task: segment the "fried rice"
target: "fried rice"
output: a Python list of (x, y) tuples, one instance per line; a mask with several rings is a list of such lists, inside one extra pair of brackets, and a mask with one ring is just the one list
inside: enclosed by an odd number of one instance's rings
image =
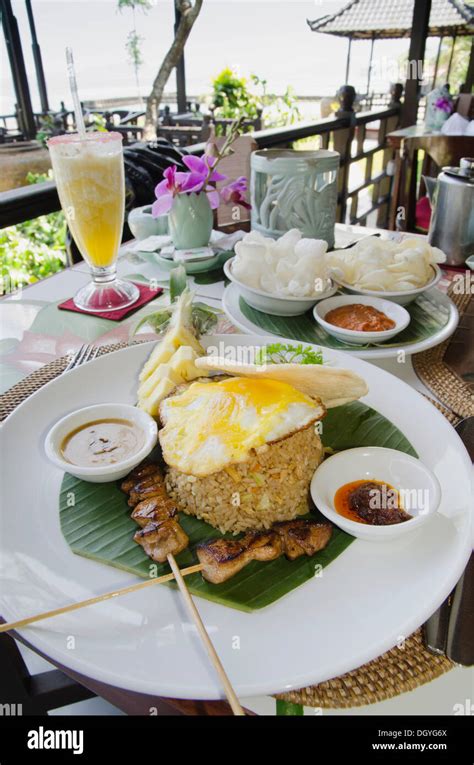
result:
[(290, 520), (309, 511), (309, 486), (313, 474), (323, 457), (323, 448), (314, 424), (287, 437), (252, 451), (249, 459), (242, 463), (233, 463), (222, 470), (204, 477), (198, 477), (186, 474), (172, 467), (168, 467), (165, 480), (168, 493), (176, 503), (179, 510), (204, 520), (223, 532), (237, 533), (249, 529), (267, 529), (276, 521)]

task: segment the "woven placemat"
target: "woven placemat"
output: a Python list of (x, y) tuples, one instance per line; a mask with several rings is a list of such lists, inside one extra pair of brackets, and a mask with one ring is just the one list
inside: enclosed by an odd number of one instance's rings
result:
[[(448, 339), (439, 345), (426, 351), (413, 355), (412, 359), (415, 372), (427, 388), (432, 391), (443, 404), (460, 417), (463, 418), (474, 415), (474, 395), (468, 384), (447, 365), (444, 359), (452, 338)], [(455, 285), (451, 285), (448, 294), (457, 307), (461, 317), (468, 307), (473, 296), (468, 293), (459, 293), (455, 291)]]
[[(20, 403), (43, 386), (60, 375), (64, 371), (71, 359), (71, 356), (63, 356), (43, 366), (20, 381), (5, 392), (0, 397), (0, 422), (4, 420)], [(101, 356), (114, 351), (123, 349), (129, 345), (138, 344), (145, 341), (138, 340), (131, 343), (119, 343), (99, 346), (96, 355)]]
[[(424, 647), (420, 629), (405, 640), (402, 644), (363, 666), (346, 674), (328, 681), (296, 691), (275, 696), (279, 699), (318, 708), (346, 708), (367, 705), (393, 697), (413, 689), (436, 678), (453, 667), (453, 663), (445, 657), (432, 655)], [(4, 419), (21, 403), (33, 393), (62, 373), (70, 360), (64, 356), (44, 366), (19, 382), (0, 396), (0, 420)], [(99, 347), (98, 356), (127, 347), (125, 343)], [(454, 425), (459, 420), (456, 416), (437, 403), (432, 402)]]
[(348, 708), (368, 705), (388, 699), (414, 689), (440, 676), (452, 668), (454, 664), (444, 656), (436, 656), (430, 653), (424, 648), (421, 628), (404, 641), (400, 646), (392, 649), (381, 656), (357, 669), (331, 680), (293, 692), (276, 695), (278, 699), (311, 707), (324, 708)]

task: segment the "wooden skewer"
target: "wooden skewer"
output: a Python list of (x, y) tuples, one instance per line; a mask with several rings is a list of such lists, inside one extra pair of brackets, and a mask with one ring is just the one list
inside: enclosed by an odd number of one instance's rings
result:
[(220, 678), (228, 700), (234, 715), (245, 716), (244, 712), (211, 640), (206, 630), (203, 622), (189, 591), (182, 575), (185, 572), (180, 570), (173, 555), (170, 553), (167, 557), (170, 566), (189, 612), (192, 617), (209, 656)]
[[(82, 608), (123, 595), (140, 590), (159, 583), (163, 583), (171, 580), (175, 578), (175, 573), (173, 572), (132, 585), (85, 600), (21, 619), (17, 621), (3, 624), (0, 625), (0, 632), (5, 632), (23, 627), (35, 622)], [(178, 571), (180, 578), (201, 571), (204, 566), (201, 564), (197, 564)]]

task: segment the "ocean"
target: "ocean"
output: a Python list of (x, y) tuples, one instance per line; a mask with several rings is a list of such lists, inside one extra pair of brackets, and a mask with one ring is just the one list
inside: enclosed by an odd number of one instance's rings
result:
[[(225, 67), (231, 67), (242, 76), (256, 74), (267, 82), (267, 92), (282, 94), (289, 84), (299, 96), (333, 95), (345, 79), (347, 40), (311, 32), (306, 21), (336, 11), (344, 4), (342, 0), (254, 0), (204, 0), (203, 8), (186, 45), (186, 71), (187, 93), (203, 99), (211, 93), (213, 78)], [(139, 95), (146, 97), (165, 53), (173, 39), (173, 0), (156, 0), (148, 12), (136, 11), (135, 20), (143, 62), (139, 70), (139, 89), (125, 47), (127, 36), (133, 28), (133, 14), (128, 8), (118, 12), (116, 0), (34, 0), (32, 4), (46, 78), (50, 107), (58, 110), (61, 100), (71, 107), (65, 62), (65, 46), (73, 47), (80, 93), (82, 100), (122, 97), (136, 100)], [(375, 46), (372, 87), (376, 92), (386, 92), (399, 67), (399, 61), (408, 48), (408, 40), (378, 41)], [(31, 39), (23, 0), (13, 0), (13, 9), (18, 21), (34, 109), (39, 110), (39, 100), (31, 49)], [(352, 44), (350, 81), (360, 93), (365, 91), (370, 44), (362, 40)], [(15, 100), (4, 40), (0, 45), (0, 78), (1, 86), (0, 115), (12, 112)], [(171, 75), (167, 88), (168, 93), (176, 90), (175, 77)]]

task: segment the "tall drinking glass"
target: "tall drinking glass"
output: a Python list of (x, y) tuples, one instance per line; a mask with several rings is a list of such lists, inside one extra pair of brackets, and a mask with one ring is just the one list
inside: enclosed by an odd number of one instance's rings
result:
[(55, 179), (62, 208), (71, 232), (82, 256), (91, 269), (92, 281), (75, 295), (74, 302), (81, 309), (99, 313), (124, 308), (134, 303), (139, 298), (139, 291), (134, 284), (116, 279), (116, 262), (122, 234), (125, 198), (124, 167), (121, 134), (114, 132), (92, 132), (84, 135), (68, 134), (51, 138), (48, 142)]

